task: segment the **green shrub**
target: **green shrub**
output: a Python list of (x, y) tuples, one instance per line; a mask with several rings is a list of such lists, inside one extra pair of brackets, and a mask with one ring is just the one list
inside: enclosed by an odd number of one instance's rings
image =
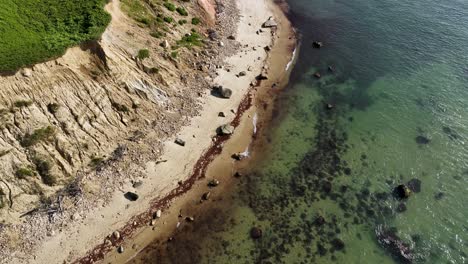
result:
[(56, 176), (51, 173), (52, 165), (50, 161), (42, 157), (37, 156), (33, 158), (33, 163), (35, 164), (37, 172), (39, 173), (44, 184), (51, 186), (55, 185), (57, 182)]
[(198, 33), (194, 32), (189, 33), (191, 34), (186, 34), (181, 40), (177, 41), (177, 43), (178, 45), (187, 47), (194, 46), (202, 46), (201, 37)]
[(146, 58), (149, 58), (149, 50), (147, 49), (142, 49), (138, 51), (138, 53), (137, 57), (142, 60)]
[(14, 106), (19, 108), (28, 107), (32, 105), (32, 101), (26, 100), (19, 100), (14, 102)]
[(171, 17), (165, 17), (163, 18), (164, 22), (169, 23), (171, 23), (175, 20)]
[(30, 177), (35, 175), (35, 173), (32, 169), (24, 167), (23, 167), (16, 170), (15, 175), (20, 179), (27, 179), (25, 178)]
[(0, 49), (0, 72), (14, 71), (22, 67), (45, 61), (62, 55), (68, 47), (76, 45), (84, 41), (98, 39), (110, 21), (110, 15), (104, 11), (105, 0), (33, 0), (1, 0), (0, 4), (1, 16), (0, 30), (1, 34)]
[(55, 134), (55, 128), (51, 126), (48, 126), (43, 128), (37, 129), (31, 134), (27, 133), (22, 139), (20, 144), (24, 147), (30, 147), (42, 141), (49, 141), (53, 139)]
[(178, 52), (177, 51), (173, 51), (172, 53), (171, 51), (171, 57), (175, 59), (178, 57)]
[(163, 5), (169, 10), (172, 11), (172, 12), (176, 10), (176, 9), (175, 5), (169, 2), (165, 2)]
[(154, 30), (156, 31), (152, 31), (150, 34), (152, 37), (159, 38), (166, 36), (166, 33), (158, 31), (159, 30)]
[(178, 7), (176, 10), (180, 15), (184, 16), (188, 16), (188, 12), (182, 7)]
[(199, 18), (195, 17), (191, 19), (193, 20), (190, 22), (194, 25), (196, 25), (200, 24), (201, 20)]
[(187, 20), (183, 19), (181, 20), (180, 20), (177, 22), (181, 25), (183, 25), (187, 23)]
[(102, 157), (97, 157), (93, 156), (91, 159), (90, 163), (89, 165), (93, 168), (94, 168), (100, 165), (104, 160), (104, 158)]

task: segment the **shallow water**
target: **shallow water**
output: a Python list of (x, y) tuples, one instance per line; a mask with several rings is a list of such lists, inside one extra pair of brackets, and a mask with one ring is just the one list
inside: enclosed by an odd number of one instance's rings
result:
[[(206, 213), (192, 228), (181, 233), (175, 243), (169, 245), (165, 254), (154, 253), (155, 263), (385, 263), (405, 262), (396, 251), (383, 246), (377, 235), (382, 230), (397, 236), (408, 247), (414, 263), (468, 263), (468, 196), (468, 5), (467, 1), (453, 0), (436, 2), (420, 0), (289, 0), (291, 11), (290, 17), (300, 33), (302, 46), (288, 87), (279, 97), (276, 103), (275, 118), (269, 129), (258, 131), (268, 138), (268, 146), (247, 177), (242, 178), (230, 197), (221, 205)], [(392, 189), (413, 179), (421, 180), (421, 188), (404, 201), (392, 197)], [(262, 238), (251, 240), (250, 233), (253, 226), (262, 228)], [(320, 49), (312, 49), (313, 40), (321, 40), (325, 46)], [(319, 70), (323, 77), (318, 80), (311, 75)], [(335, 105), (333, 109), (325, 109), (326, 102)], [(329, 65), (333, 65), (334, 73), (327, 70)]]

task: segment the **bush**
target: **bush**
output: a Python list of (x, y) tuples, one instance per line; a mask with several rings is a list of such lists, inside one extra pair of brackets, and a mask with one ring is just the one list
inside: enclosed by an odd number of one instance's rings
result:
[(175, 59), (177, 58), (178, 54), (178, 52), (177, 51), (173, 51), (172, 53), (171, 51), (171, 57)]
[(188, 12), (182, 7), (178, 7), (176, 10), (180, 15), (184, 16), (188, 16)]
[(146, 58), (149, 58), (149, 50), (147, 49), (142, 49), (138, 51), (138, 53), (137, 57), (142, 60)]
[(16, 170), (15, 175), (20, 179), (26, 179), (28, 177), (34, 176), (35, 174), (33, 170), (29, 168), (28, 168), (23, 167)]
[(177, 42), (179, 45), (187, 47), (192, 46), (202, 46), (201, 37), (198, 33), (194, 32), (189, 33), (191, 34), (186, 34), (182, 39)]
[(172, 12), (176, 10), (176, 9), (175, 5), (169, 2), (165, 2), (164, 5), (168, 10), (172, 11)]
[(183, 19), (181, 20), (180, 20), (177, 22), (181, 25), (183, 25), (187, 23), (187, 20)]
[(166, 36), (166, 33), (162, 32), (156, 30), (156, 31), (151, 32), (150, 34), (152, 37), (159, 38)]
[(55, 185), (57, 182), (57, 180), (55, 176), (51, 174), (52, 165), (51, 162), (44, 158), (36, 156), (35, 158), (34, 156), (33, 163), (34, 163), (39, 174), (44, 184), (51, 186)]
[(32, 105), (32, 101), (26, 100), (19, 100), (14, 102), (14, 106), (19, 108), (28, 107)]
[(89, 165), (93, 168), (95, 168), (99, 166), (104, 160), (104, 158), (100, 157), (94, 157), (94, 155), (91, 159), (90, 163)]
[(21, 141), (21, 145), (24, 147), (30, 147), (42, 141), (49, 141), (53, 139), (55, 134), (55, 128), (51, 126), (50, 126), (45, 127), (40, 129), (36, 129), (32, 134), (27, 134), (23, 137)]
[(174, 21), (172, 17), (165, 17), (163, 18), (164, 22), (168, 23), (172, 23)]
[(194, 25), (196, 25), (200, 24), (201, 20), (199, 18), (195, 17), (191, 19), (193, 20), (190, 22)]

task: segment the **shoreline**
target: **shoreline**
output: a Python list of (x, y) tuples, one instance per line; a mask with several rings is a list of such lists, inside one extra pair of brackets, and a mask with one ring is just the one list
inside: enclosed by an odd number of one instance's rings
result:
[[(202, 211), (201, 205), (207, 206), (211, 203), (223, 198), (216, 198), (221, 188), (211, 189), (207, 187), (207, 182), (215, 178), (221, 181), (224, 190), (228, 189), (234, 177), (235, 169), (227, 172), (226, 165), (232, 164), (241, 171), (252, 157), (248, 157), (245, 161), (233, 161), (232, 154), (242, 152), (246, 149), (250, 149), (255, 143), (255, 138), (253, 118), (259, 112), (264, 113), (271, 112), (272, 102), (275, 97), (272, 93), (276, 93), (286, 86), (289, 75), (296, 58), (295, 54), (298, 50), (295, 32), (286, 16), (285, 4), (267, 0), (263, 0), (273, 14), (279, 25), (278, 29), (272, 36), (272, 48), (262, 65), (262, 72), (266, 69), (276, 77), (264, 81), (258, 80), (251, 83), (247, 91), (235, 112), (235, 118), (229, 123), (235, 127), (235, 132), (229, 136), (214, 136), (212, 144), (197, 161), (190, 176), (186, 181), (180, 182), (179, 186), (162, 199), (154, 199), (149, 209), (137, 217), (136, 221), (129, 221), (124, 228), (120, 230), (121, 238), (115, 239), (111, 235), (107, 238), (113, 243), (110, 249), (105, 251), (104, 263), (124, 263), (129, 262), (133, 263), (141, 253), (151, 248), (154, 243), (163, 243), (171, 240), (171, 235), (184, 225), (186, 217), (192, 217)], [(271, 114), (260, 114), (256, 126), (257, 130), (262, 127), (265, 120), (270, 118)], [(94, 261), (91, 254), (74, 263), (90, 263)], [(201, 198), (206, 191), (210, 192), (212, 198), (202, 203)], [(151, 220), (157, 209), (162, 209), (162, 216), (156, 220)], [(115, 249), (119, 246), (123, 246), (124, 252), (119, 254)], [(281, 32), (282, 38), (277, 37), (276, 32)], [(233, 57), (243, 52), (239, 50)], [(121, 239), (127, 235), (128, 239)]]

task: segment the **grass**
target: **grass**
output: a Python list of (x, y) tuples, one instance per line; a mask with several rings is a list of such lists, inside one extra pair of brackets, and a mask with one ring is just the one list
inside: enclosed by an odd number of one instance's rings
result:
[(51, 126), (48, 126), (43, 128), (37, 129), (31, 134), (27, 134), (23, 137), (21, 141), (21, 145), (24, 147), (30, 147), (35, 145), (40, 142), (44, 142), (49, 141), (53, 139), (55, 134), (55, 128)]
[(192, 32), (189, 34), (185, 34), (185, 35), (181, 40), (177, 41), (177, 44), (181, 46), (187, 47), (196, 46), (202, 46), (201, 37), (197, 32)]
[(0, 0), (0, 72), (9, 72), (14, 71), (24, 66), (32, 65), (62, 55), (68, 47), (76, 45), (84, 41), (98, 39), (110, 21), (110, 15), (105, 12), (103, 8), (106, 0)]
[(141, 60), (148, 58), (149, 58), (149, 50), (147, 49), (142, 49), (138, 51), (137, 57)]
[(26, 178), (34, 176), (35, 174), (34, 170), (30, 169), (32, 168), (20, 167), (22, 168), (17, 169), (15, 173), (16, 177), (20, 179), (26, 179)]

